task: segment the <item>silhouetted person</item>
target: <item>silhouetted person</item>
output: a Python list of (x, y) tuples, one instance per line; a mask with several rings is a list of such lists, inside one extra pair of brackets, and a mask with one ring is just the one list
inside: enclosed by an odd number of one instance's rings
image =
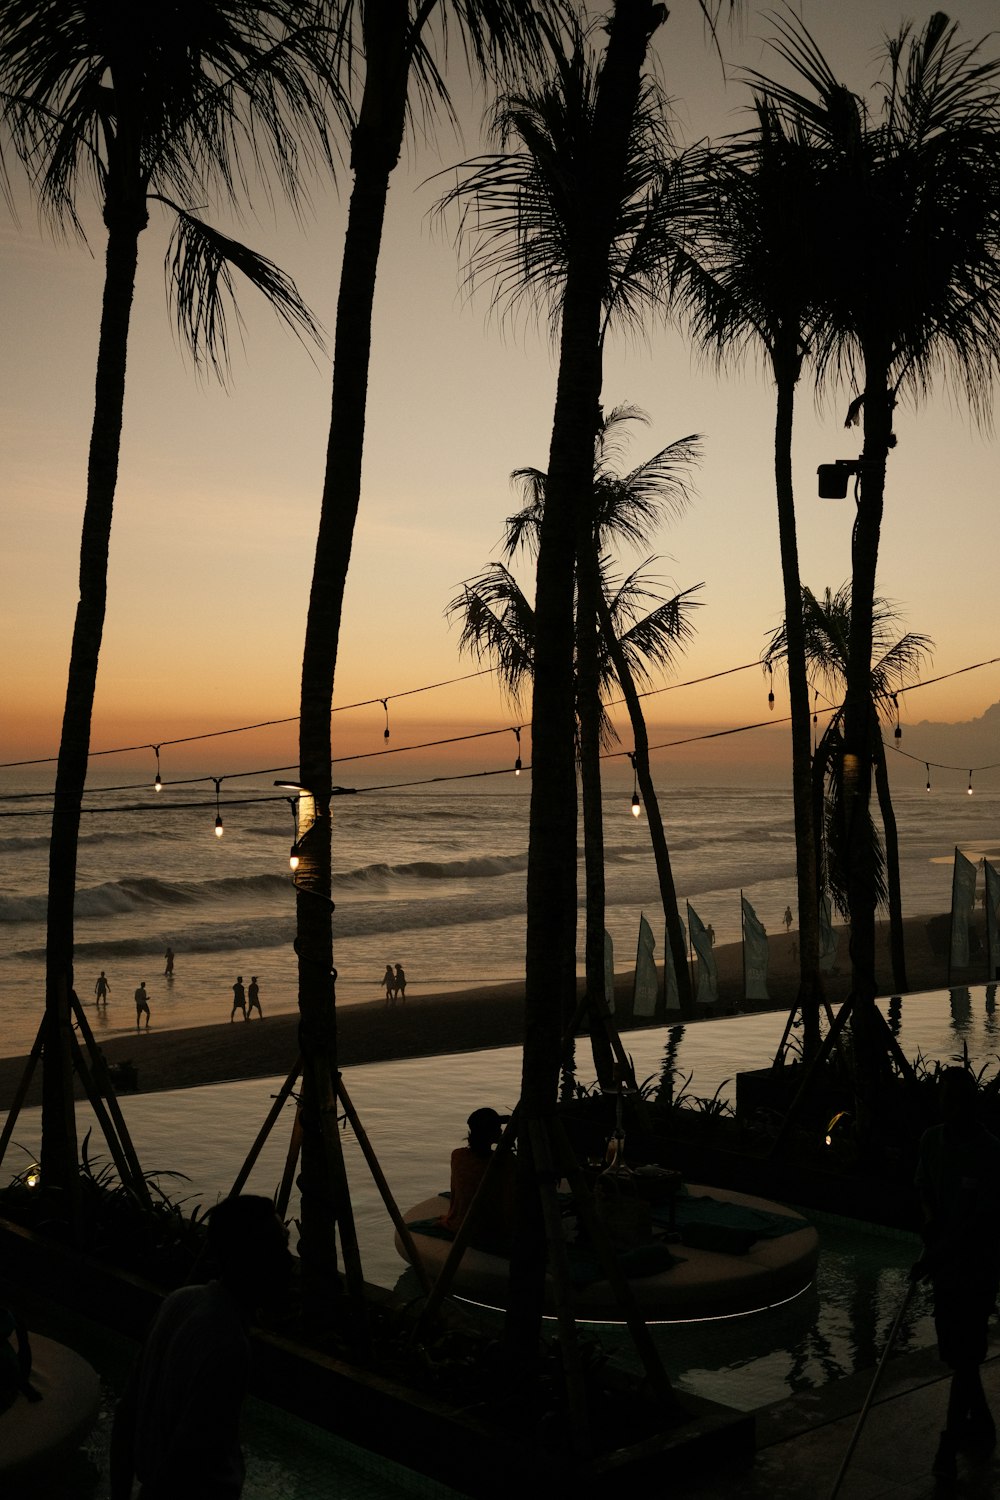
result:
[(259, 998), (259, 988), (257, 980), (257, 976), (252, 976), (251, 980), (247, 993), (247, 1007), (246, 1016), (248, 1020), (252, 1011), (255, 1009), (262, 1020), (262, 1011)]
[(248, 1380), (250, 1360), (249, 1322), (265, 1298), (279, 1304), (287, 1289), (292, 1262), (285, 1229), (268, 1198), (249, 1196), (226, 1199), (210, 1211), (203, 1260), (206, 1273), (218, 1278), (176, 1290), (165, 1299), (150, 1328), (114, 1417), (111, 1445), (111, 1500), (129, 1500), (134, 1477), (141, 1481), (141, 1500), (238, 1500), (244, 1483), (244, 1462), (239, 1443), (239, 1420)]
[(384, 976), (382, 982), (386, 995), (386, 1002), (387, 1007), (395, 999), (396, 989), (396, 979), (392, 964), (387, 964)]
[(941, 1359), (953, 1370), (946, 1421), (932, 1471), (940, 1478), (956, 1477), (956, 1454), (963, 1447), (986, 1454), (995, 1446), (995, 1423), (986, 1402), (979, 1369), (987, 1354), (987, 1327), (1000, 1284), (1000, 1142), (980, 1124), (978, 1088), (972, 1075), (962, 1067), (944, 1069), (940, 1081), (941, 1124), (927, 1130), (920, 1142), (917, 1176), (924, 1212), (925, 1251), (910, 1273), (915, 1280), (930, 1276), (933, 1289), (935, 1323)]
[(143, 980), (134, 993), (136, 1009), (136, 1028), (140, 1030), (140, 1019), (144, 1012), (146, 1019), (146, 1030), (150, 1026), (150, 1012), (145, 984)]
[(168, 945), (165, 955), (165, 977), (172, 978), (174, 967), (174, 954), (171, 946)]
[(401, 964), (395, 965), (395, 996), (405, 1002), (406, 976)]
[[(483, 1107), (474, 1111), (468, 1118), (468, 1144), (453, 1151), (451, 1158), (450, 1209), (441, 1219), (441, 1226), (455, 1233), (462, 1224), (490, 1164), (509, 1117), (500, 1116), (493, 1108)], [(509, 1240), (513, 1217), (514, 1159), (506, 1152), (498, 1163), (487, 1192), (487, 1200), (479, 1206), (473, 1234), (475, 1243), (503, 1247)]]
[(786, 928), (786, 933), (790, 933), (793, 922), (793, 915), (789, 904), (787, 905), (782, 919)]
[(110, 990), (110, 986), (103, 969), (95, 983), (96, 1005), (107, 1004), (107, 997)]
[(244, 1020), (248, 1019), (246, 1008), (246, 999), (245, 990), (242, 981), (242, 976), (238, 976), (236, 981), (233, 986), (233, 993), (234, 999), (230, 1017), (231, 1023), (233, 1020), (238, 1009), (243, 1016)]
[(714, 948), (716, 935), (713, 924), (709, 923), (706, 929), (706, 934), (708, 938), (710, 947)]

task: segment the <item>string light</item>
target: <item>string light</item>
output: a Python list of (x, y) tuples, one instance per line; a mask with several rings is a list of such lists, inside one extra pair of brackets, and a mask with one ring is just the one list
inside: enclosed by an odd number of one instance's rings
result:
[(383, 736), (384, 740), (388, 742), (390, 738), (389, 716), (388, 707), (388, 698), (383, 698), (379, 700), (384, 708), (385, 716), (385, 726)]
[(633, 817), (638, 819), (640, 815), (641, 805), (638, 791), (637, 778), (636, 755), (634, 751), (628, 754), (633, 770), (633, 793), (631, 801), (631, 812)]
[(516, 777), (520, 776), (522, 769), (522, 761), (520, 752), (521, 738), (521, 726), (517, 726), (513, 731), (516, 739), (517, 748), (514, 769), (514, 773)]
[(215, 785), (216, 801), (216, 810), (217, 814), (215, 822), (215, 835), (217, 839), (221, 839), (224, 832), (223, 819), (222, 821), (220, 802), (220, 789), (223, 778), (218, 778), (212, 777)]
[(973, 796), (973, 783), (972, 785), (973, 770), (970, 768), (968, 775), (968, 781), (967, 792), (969, 796)]
[(893, 692), (892, 701), (896, 715), (896, 723), (894, 731), (894, 738), (897, 742), (901, 740), (902, 736), (902, 731), (899, 716), (899, 708), (897, 695)]
[(160, 767), (160, 745), (153, 745), (156, 758), (156, 768), (154, 784), (154, 790), (159, 793), (162, 789), (162, 781)]
[(931, 790), (930, 763), (926, 762), (925, 761), (925, 767), (927, 779), (926, 784), (926, 792), (930, 794)]
[(773, 690), (773, 667), (768, 664), (768, 669), (770, 676), (770, 683), (768, 695), (768, 703), (769, 709), (773, 714), (775, 703), (775, 696)]
[(289, 866), (293, 872), (298, 869), (300, 862), (300, 856), (298, 838), (297, 798), (288, 798), (288, 804), (291, 812), (293, 824), (293, 839), (289, 856)]

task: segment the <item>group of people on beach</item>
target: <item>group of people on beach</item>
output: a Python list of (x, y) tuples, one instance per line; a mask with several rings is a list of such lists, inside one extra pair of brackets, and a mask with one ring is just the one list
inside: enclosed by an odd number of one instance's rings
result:
[[(134, 993), (134, 998), (136, 1009), (136, 1030), (140, 1029), (143, 1015), (145, 1017), (145, 1029), (149, 1029), (150, 1019), (150, 1011), (145, 981), (141, 981)], [(103, 969), (95, 981), (95, 1003), (98, 1008), (103, 1005), (106, 1011), (111, 985)]]
[(249, 1021), (251, 1012), (256, 1009), (259, 1017), (263, 1019), (262, 1010), (259, 997), (259, 987), (256, 974), (252, 976), (248, 989), (243, 986), (242, 975), (238, 975), (233, 987), (233, 1004), (230, 1017), (230, 1022), (234, 1021), (237, 1011), (241, 1012), (245, 1021)]
[(394, 1004), (397, 998), (405, 1003), (406, 977), (402, 964), (396, 964), (395, 969), (390, 962), (386, 968), (381, 984), (385, 990), (386, 997), (385, 1005)]

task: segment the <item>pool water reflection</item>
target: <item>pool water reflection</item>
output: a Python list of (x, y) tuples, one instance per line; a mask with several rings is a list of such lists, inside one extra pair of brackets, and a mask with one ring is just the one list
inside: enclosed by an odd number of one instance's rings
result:
[[(671, 1377), (682, 1387), (746, 1410), (874, 1365), (904, 1292), (907, 1268), (917, 1256), (916, 1237), (875, 1230), (863, 1233), (854, 1226), (817, 1216), (822, 1245), (816, 1288), (780, 1308), (714, 1323), (662, 1326), (655, 1332)], [(505, 1049), (372, 1065), (352, 1070), (345, 1081), (397, 1201), (404, 1209), (446, 1187), (450, 1151), (463, 1140), (469, 1111), (486, 1102), (507, 1113), (519, 1097), (520, 1049)], [(121, 1102), (145, 1169), (184, 1172), (189, 1198), (211, 1200), (230, 1189), (282, 1079), (271, 1078), (158, 1095), (126, 1096)], [(997, 1059), (1000, 1037), (994, 986), (910, 998), (891, 1008), (906, 1056), (951, 1061), (967, 1050), (974, 1069)], [(783, 1013), (707, 1020), (686, 1027), (677, 1044), (676, 1065), (691, 1094), (734, 1096), (736, 1072), (769, 1064), (784, 1026)], [(343, 1139), (365, 1274), (371, 1282), (408, 1291), (413, 1283), (394, 1250), (392, 1227), (351, 1132)], [(270, 1195), (280, 1179), (291, 1129), (291, 1104), (278, 1120), (247, 1186)], [(658, 1028), (626, 1033), (625, 1042), (640, 1080), (661, 1072), (668, 1032)], [(916, 1297), (899, 1339), (900, 1352), (934, 1343), (929, 1305)], [(28, 1152), (37, 1150), (38, 1126), (34, 1111), (24, 1113), (15, 1135)], [(628, 1337), (605, 1327), (593, 1331), (604, 1346), (625, 1351)], [(8, 1155), (7, 1163), (14, 1171), (26, 1158)], [(183, 1196), (183, 1185), (164, 1185)], [(581, 1047), (580, 1076), (587, 1073)]]

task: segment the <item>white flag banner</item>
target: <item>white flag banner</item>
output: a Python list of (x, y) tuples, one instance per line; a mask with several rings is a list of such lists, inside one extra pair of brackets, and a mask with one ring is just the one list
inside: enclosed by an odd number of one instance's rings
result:
[(741, 894), (745, 997), (749, 1000), (770, 1000), (767, 985), (768, 961), (768, 942), (765, 928), (758, 918), (750, 902)]
[(985, 876), (986, 929), (987, 937), (988, 977), (990, 981), (997, 979), (1000, 968), (1000, 873), (988, 860), (984, 860)]
[[(681, 1006), (678, 981), (668, 930), (665, 934), (664, 978), (665, 1000), (665, 1009), (667, 1013), (680, 1013)], [(687, 937), (683, 921), (681, 921), (682, 938), (686, 947)]]
[(839, 939), (832, 922), (832, 905), (828, 894), (824, 892), (820, 897), (819, 908), (819, 965), (822, 972), (831, 972), (836, 961), (839, 945)]
[(970, 926), (974, 910), (977, 867), (955, 847), (951, 919), (951, 933), (949, 967), (963, 969), (970, 965)]
[(614, 954), (613, 941), (610, 934), (605, 929), (604, 936), (604, 976), (605, 998), (609, 1013), (614, 1014)]
[(692, 944), (698, 959), (698, 979), (696, 997), (697, 1003), (705, 1005), (716, 1003), (718, 997), (718, 986), (717, 969), (711, 939), (706, 928), (689, 903), (687, 903), (688, 925)]
[(638, 1017), (650, 1017), (654, 1016), (658, 995), (658, 980), (654, 956), (655, 941), (651, 927), (645, 916), (641, 914), (636, 961), (633, 1000), (633, 1016)]

